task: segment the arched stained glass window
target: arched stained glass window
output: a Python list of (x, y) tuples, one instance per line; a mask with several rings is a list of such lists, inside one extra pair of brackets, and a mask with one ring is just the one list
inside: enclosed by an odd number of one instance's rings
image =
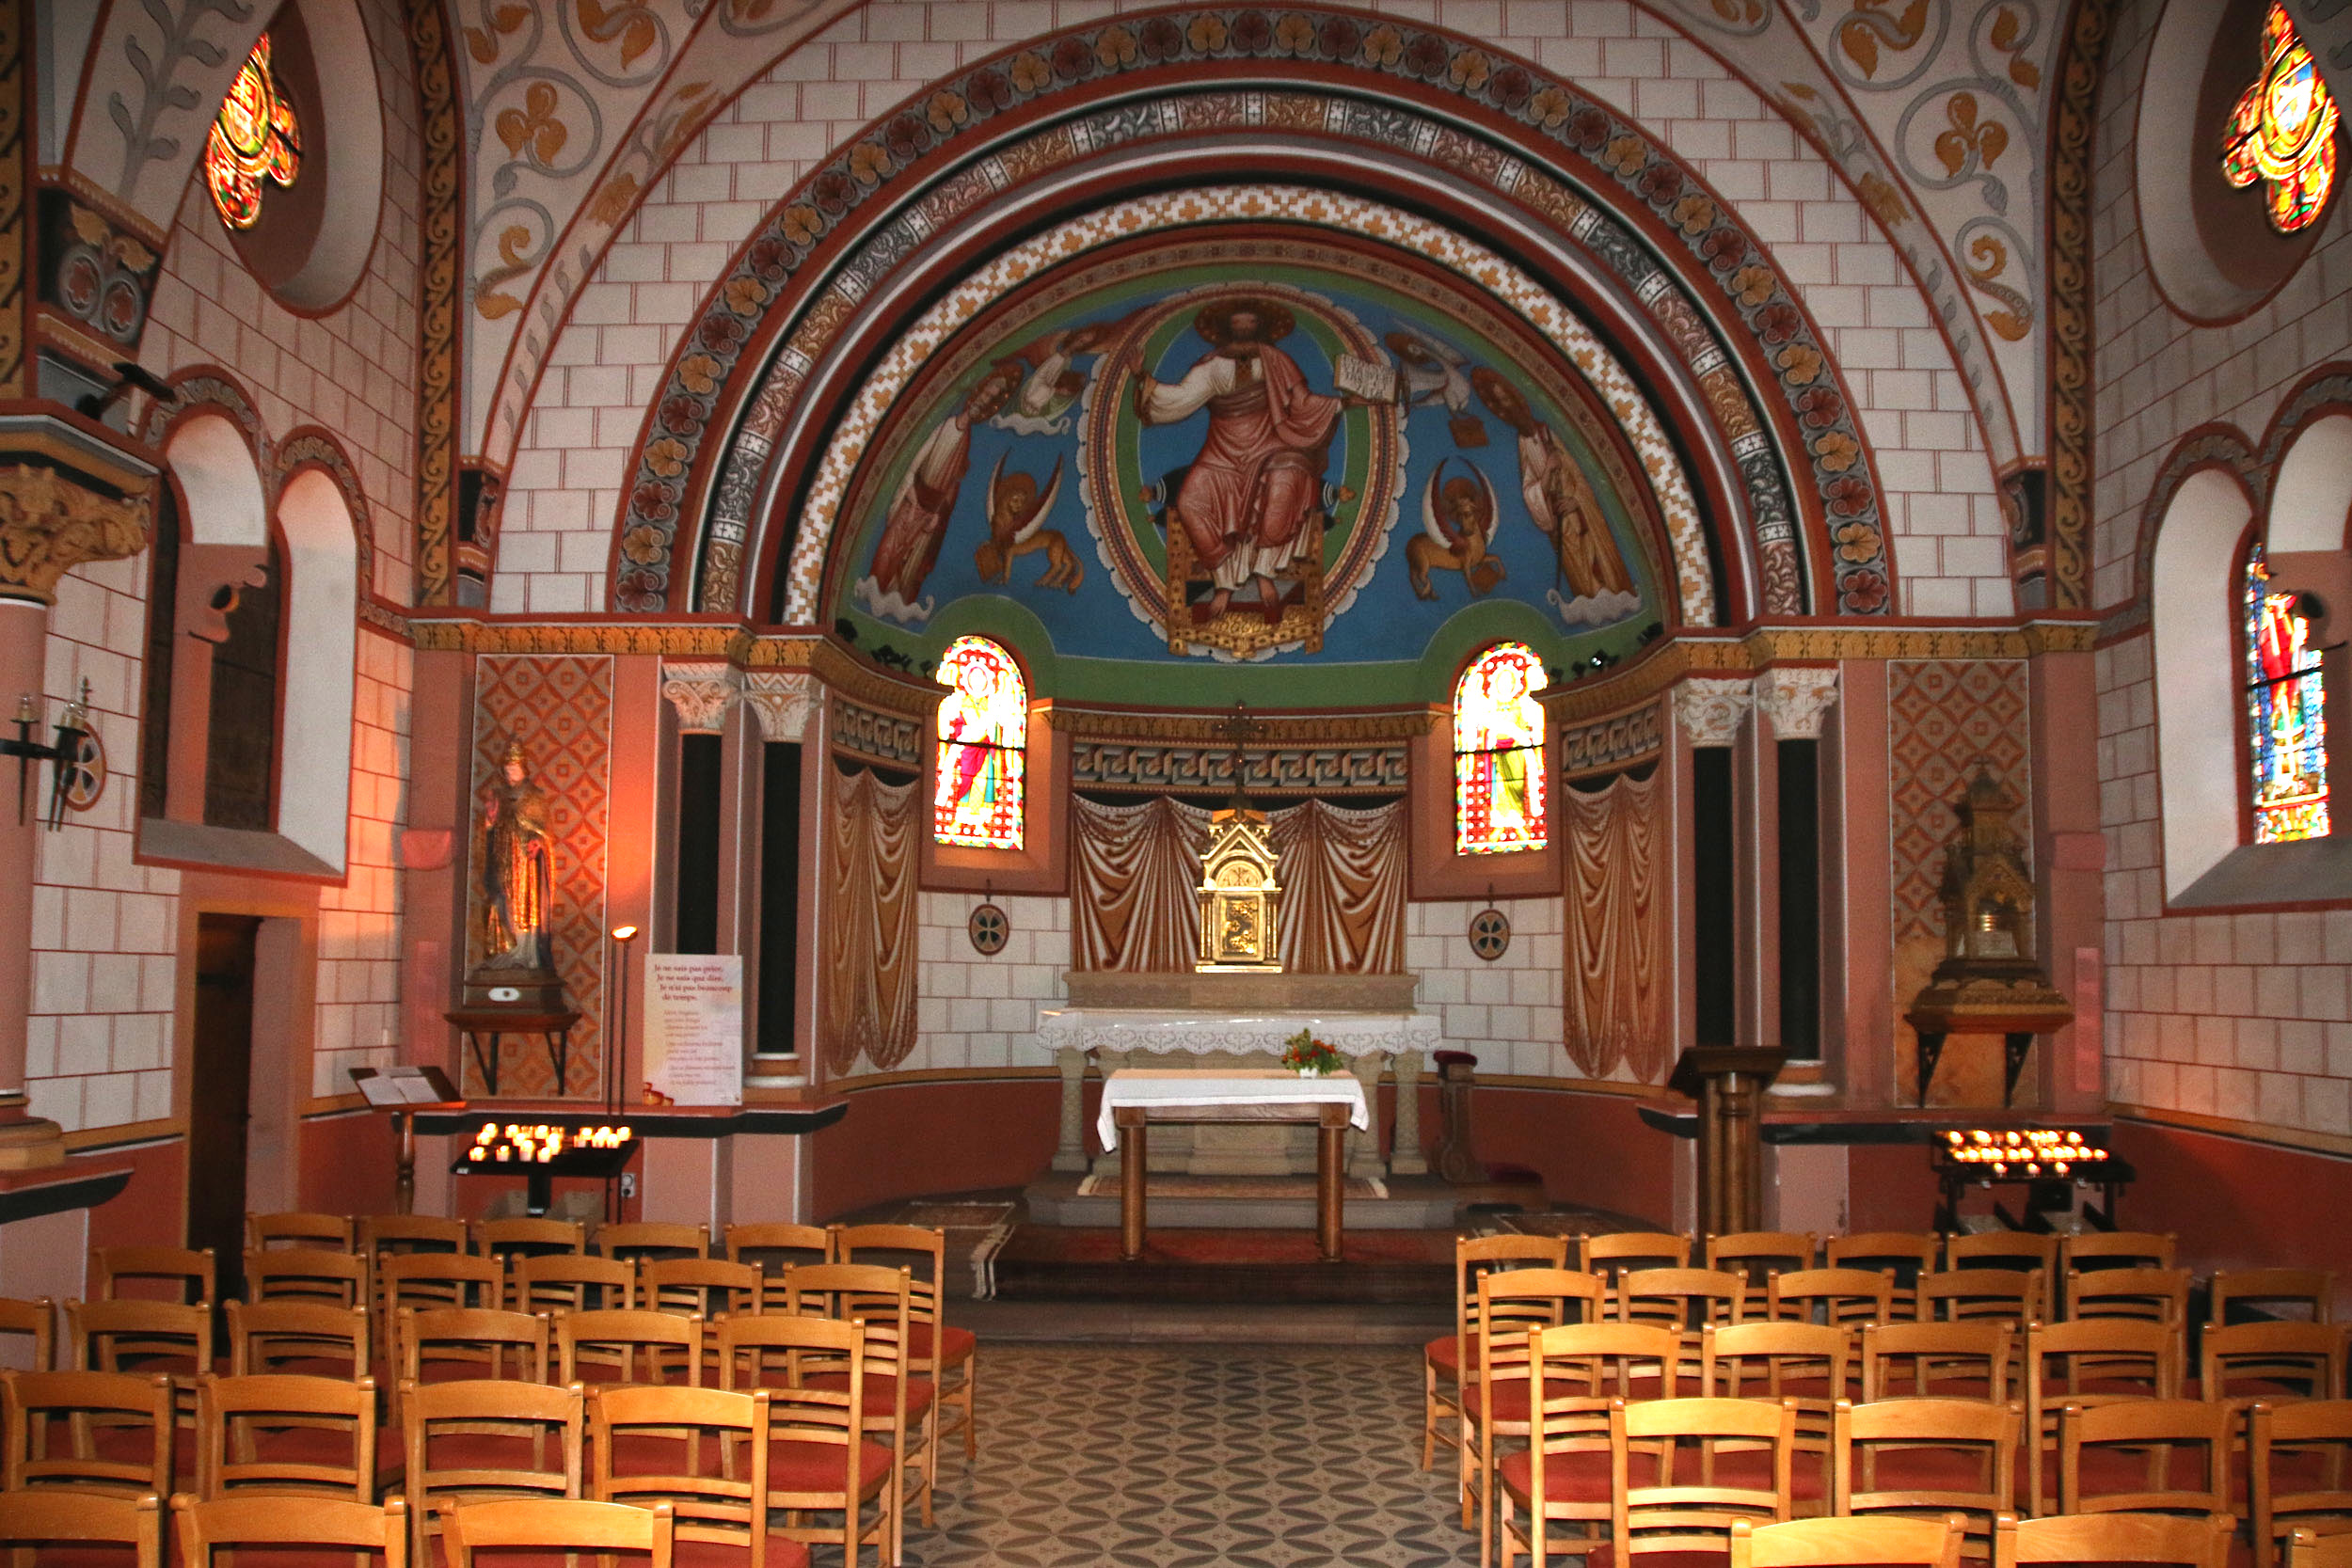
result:
[(1505, 641), (1485, 650), (1465, 671), (1454, 691), (1454, 728), (1457, 853), (1473, 854), (1540, 849), (1547, 844), (1544, 714), (1532, 693), (1545, 683), (1542, 667), (1532, 647)]
[(2283, 234), (2301, 230), (2317, 220), (2329, 198), (2336, 169), (2335, 134), (2340, 114), (2312, 57), (2280, 0), (2270, 0), (2264, 26), (2261, 72), (2236, 101), (2224, 129), (2221, 170), (2230, 184), (2243, 188), (2263, 182), (2265, 207), (2271, 226)]
[(934, 835), (939, 843), (995, 848), (1022, 848), (1027, 697), (1019, 667), (1007, 649), (987, 639), (968, 636), (955, 640), (941, 661), (936, 678), (954, 689), (940, 705), (935, 785)]
[(236, 230), (251, 229), (261, 218), (264, 179), (291, 187), (298, 172), (300, 142), (295, 116), (271, 71), (271, 41), (264, 32), (232, 81), (208, 136), (203, 159), (208, 190), (223, 222)]
[(2320, 651), (2311, 645), (2309, 617), (2297, 612), (2296, 594), (2273, 592), (2262, 547), (2256, 545), (2249, 560), (2243, 594), (2249, 673), (2248, 714), (2255, 842), (2269, 843), (2325, 837), (2329, 833), (2328, 766)]

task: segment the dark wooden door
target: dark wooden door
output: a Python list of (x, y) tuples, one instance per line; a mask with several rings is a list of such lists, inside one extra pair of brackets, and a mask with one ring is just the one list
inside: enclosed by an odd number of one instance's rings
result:
[(188, 1153), (187, 1246), (215, 1248), (220, 1300), (242, 1293), (241, 1263), (246, 1203), (256, 946), (261, 919), (252, 915), (199, 914)]

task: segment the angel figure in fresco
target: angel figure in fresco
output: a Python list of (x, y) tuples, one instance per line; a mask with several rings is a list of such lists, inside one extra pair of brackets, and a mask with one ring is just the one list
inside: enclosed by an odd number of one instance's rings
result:
[(545, 972), (553, 968), (548, 938), (552, 849), (552, 809), (548, 795), (530, 778), (520, 741), (512, 741), (482, 806), (485, 927), (483, 936), (484, 968)]
[(1460, 571), (1473, 596), (1485, 596), (1506, 574), (1503, 562), (1489, 553), (1499, 513), (1493, 492), (1482, 471), (1465, 460), (1467, 473), (1446, 478), (1446, 459), (1433, 472), (1422, 497), (1423, 535), (1407, 538), (1406, 548), (1413, 593), (1426, 601), (1438, 597), (1429, 575), (1432, 570)]
[(1024, 368), (1024, 378), (1009, 405), (991, 419), (995, 427), (1019, 436), (1060, 436), (1071, 429), (1070, 410), (1084, 389), (1085, 376), (1075, 368), (1079, 358), (1095, 355), (1124, 333), (1132, 316), (1114, 321), (1057, 329), (1028, 342), (1011, 356)]
[[(1179, 423), (1206, 409), (1207, 430), (1169, 510), (1189, 539), (1195, 560), (1212, 575), (1213, 594), (1191, 608), (1195, 624), (1211, 623), (1223, 614), (1236, 591), (1253, 582), (1267, 626), (1279, 625), (1284, 605), (1300, 597), (1296, 565), (1311, 534), (1306, 523), (1320, 505), (1330, 441), (1347, 400), (1341, 395), (1313, 392), (1295, 360), (1278, 345), (1295, 326), (1290, 309), (1271, 300), (1229, 297), (1201, 309), (1193, 328), (1211, 348), (1178, 382), (1164, 383), (1139, 371), (1135, 392), (1137, 418), (1146, 426)], [(1293, 581), (1287, 597), (1279, 582)]]
[(1004, 473), (1005, 458), (1001, 455), (991, 474), (987, 491), (987, 515), (991, 536), (977, 547), (974, 558), (982, 581), (1009, 582), (1012, 560), (1041, 548), (1046, 552), (1048, 566), (1033, 585), (1041, 588), (1058, 588), (1074, 594), (1086, 577), (1084, 567), (1059, 531), (1041, 527), (1057, 496), (1062, 478), (1062, 466), (1058, 456), (1041, 493), (1036, 478), (1025, 472)]
[(1628, 568), (1613, 538), (1596, 495), (1557, 433), (1539, 420), (1514, 385), (1496, 372), (1481, 366), (1471, 372), (1472, 386), (1488, 411), (1517, 434), (1522, 496), (1531, 520), (1553, 543), (1557, 580), (1567, 585), (1565, 596), (1555, 587), (1548, 596), (1567, 625), (1603, 626), (1632, 612), (1639, 604)]
[(1407, 407), (1440, 406), (1449, 414), (1449, 428), (1457, 448), (1478, 448), (1486, 445), (1486, 433), (1482, 420), (1470, 408), (1472, 393), (1469, 358), (1449, 344), (1410, 332), (1391, 331), (1383, 336), (1383, 342), (1399, 362), (1399, 398)]
[(888, 510), (884, 527), (866, 576), (852, 588), (853, 596), (875, 616), (911, 626), (928, 619), (935, 604), (919, 594), (938, 557), (945, 533), (969, 467), (972, 430), (1002, 410), (1019, 387), (1025, 372), (1017, 361), (999, 361), (975, 385), (961, 406), (940, 422), (916, 454)]

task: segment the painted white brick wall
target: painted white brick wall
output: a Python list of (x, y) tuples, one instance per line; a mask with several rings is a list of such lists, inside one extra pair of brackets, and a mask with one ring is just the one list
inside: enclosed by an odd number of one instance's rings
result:
[(1419, 974), (1418, 1006), (1439, 1016), (1444, 1048), (1474, 1053), (1481, 1074), (1551, 1077), (1578, 1075), (1564, 1049), (1564, 916), (1561, 897), (1498, 899), (1514, 930), (1510, 947), (1492, 962), (1476, 957), (1468, 941), (1468, 923), (1483, 903), (1453, 901), (1411, 902), (1406, 911), (1406, 970)]
[(1037, 1011), (1058, 1004), (1065, 995), (1063, 977), (1071, 958), (1070, 907), (1067, 898), (998, 894), (994, 900), (1009, 915), (1011, 930), (1003, 951), (986, 957), (971, 946), (967, 924), (971, 910), (985, 900), (976, 894), (923, 892), (918, 897), (918, 1044), (897, 1070), (1053, 1066), (1053, 1056), (1036, 1041)]
[[(965, 0), (897, 0), (865, 6), (782, 59), (697, 135), (621, 232), (560, 332), (513, 462), (491, 603), (496, 611), (568, 612), (601, 609), (624, 467), (683, 331), (760, 216), (810, 170), (875, 119), (958, 67), (1039, 35), (1124, 8), (1080, 0), (977, 4)], [(1533, 60), (1648, 126), (1739, 209), (1820, 325), (1850, 384), (1859, 420), (1876, 454), (1905, 613), (1931, 616), (2006, 615), (2014, 608), (1994, 479), (1957, 366), (1902, 259), (1848, 187), (1776, 111), (1671, 24), (1619, 0), (1499, 4), (1494, 0), (1376, 0), (1372, 8), (1434, 22)]]

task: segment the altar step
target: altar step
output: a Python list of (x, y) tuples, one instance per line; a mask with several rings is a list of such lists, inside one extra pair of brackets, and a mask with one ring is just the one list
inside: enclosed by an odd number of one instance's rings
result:
[(1024, 1224), (984, 1245), (974, 1260), (981, 1298), (1009, 1302), (1097, 1302), (1271, 1305), (1439, 1306), (1451, 1300), (1454, 1243), (1453, 1231), (1400, 1229), (1360, 1232), (1344, 1238), (1342, 1261), (1320, 1261), (1311, 1229), (1165, 1228), (1149, 1234), (1144, 1257), (1134, 1263), (1120, 1260), (1119, 1229)]
[[(1154, 1173), (1147, 1185), (1147, 1226), (1152, 1228), (1297, 1231), (1311, 1238), (1315, 1222), (1313, 1177), (1214, 1177)], [(1450, 1237), (1471, 1204), (1543, 1209), (1545, 1196), (1538, 1182), (1456, 1185), (1434, 1177), (1388, 1177), (1375, 1182), (1351, 1178), (1345, 1187), (1343, 1227), (1346, 1231), (1435, 1231)], [(1026, 1189), (1027, 1218), (1032, 1226), (1116, 1229), (1120, 1223), (1120, 1179), (1117, 1174), (1047, 1172)]]

